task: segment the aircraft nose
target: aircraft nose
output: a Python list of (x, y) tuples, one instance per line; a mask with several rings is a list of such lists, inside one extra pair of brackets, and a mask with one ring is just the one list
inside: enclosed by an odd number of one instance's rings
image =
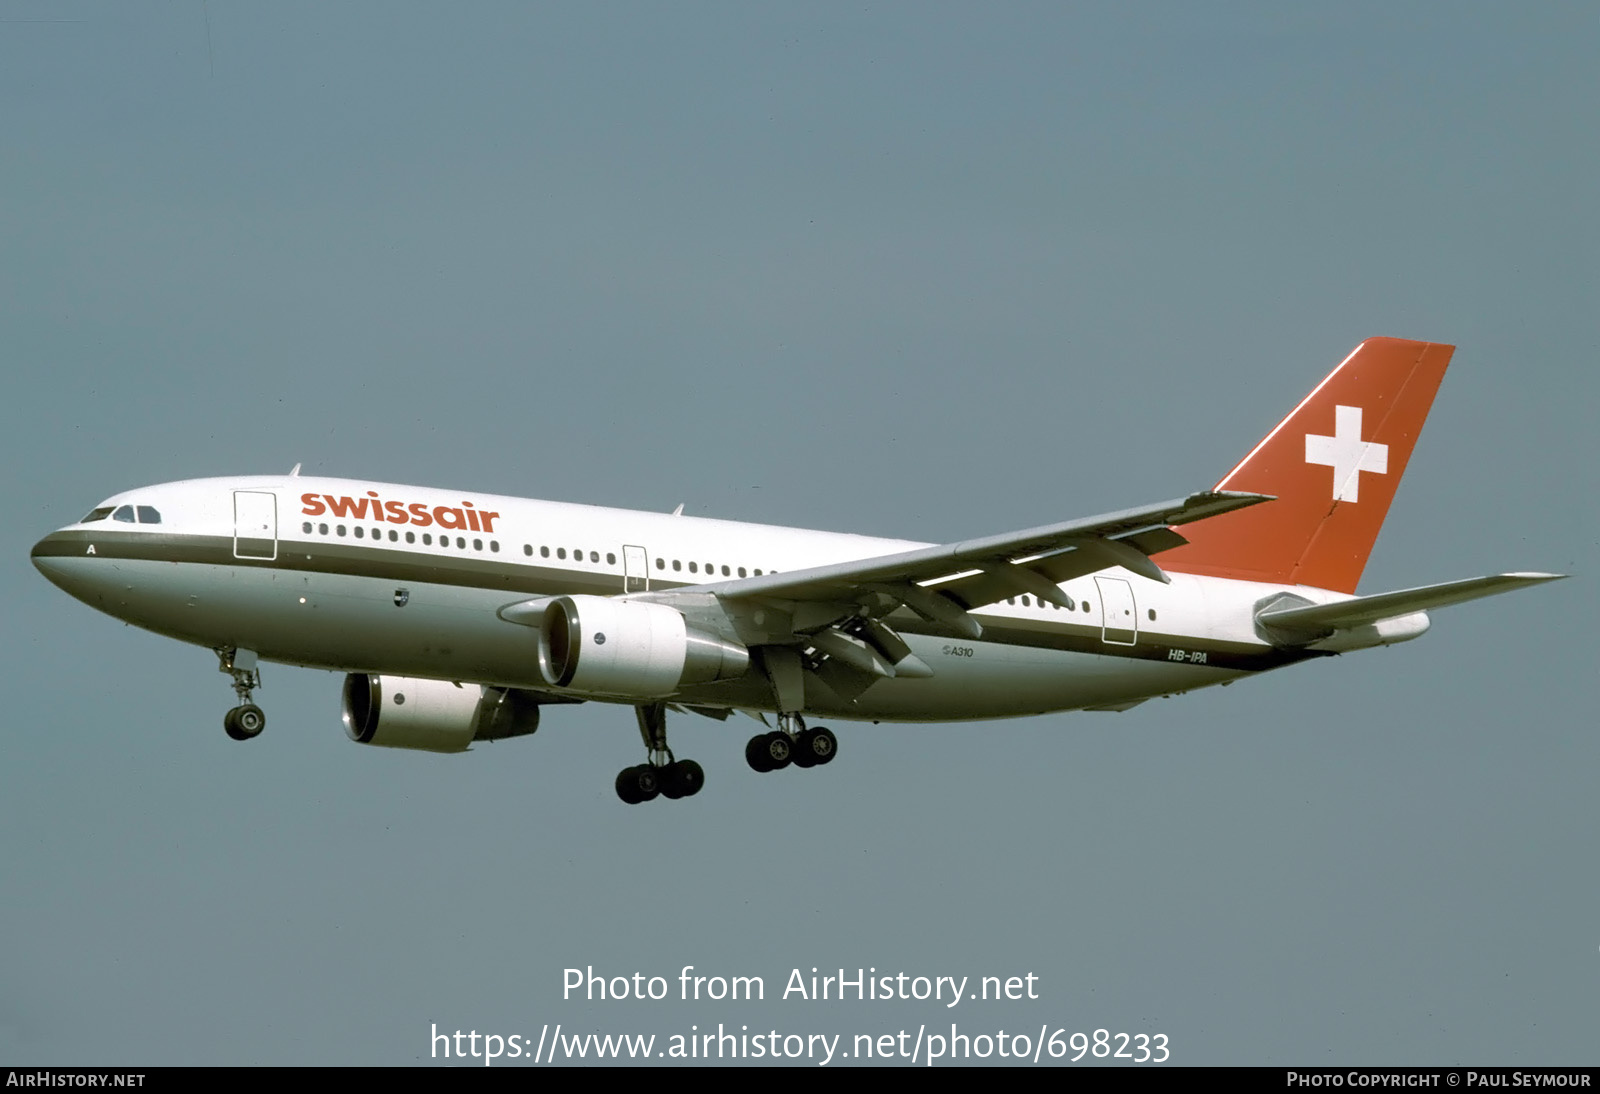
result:
[(57, 534), (51, 533), (40, 540), (34, 545), (31, 551), (31, 558), (34, 566), (48, 577), (51, 572), (50, 560), (55, 557), (55, 553), (52, 542)]
[(81, 597), (81, 581), (74, 580), (77, 561), (84, 549), (81, 545), (69, 542), (69, 537), (58, 531), (45, 536), (34, 545), (31, 551), (31, 559), (36, 569), (54, 584), (73, 595)]

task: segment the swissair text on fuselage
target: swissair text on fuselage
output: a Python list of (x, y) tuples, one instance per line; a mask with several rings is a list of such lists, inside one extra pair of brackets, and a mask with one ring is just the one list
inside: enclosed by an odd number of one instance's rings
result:
[(301, 495), (304, 516), (320, 516), (326, 513), (336, 517), (429, 527), (433, 525), (452, 530), (468, 530), (494, 533), (493, 521), (502, 515), (497, 512), (477, 509), (471, 501), (463, 501), (460, 508), (441, 505), (430, 507), (423, 503), (407, 503), (396, 500), (383, 501), (376, 491), (367, 491), (367, 497), (359, 498), (310, 493)]

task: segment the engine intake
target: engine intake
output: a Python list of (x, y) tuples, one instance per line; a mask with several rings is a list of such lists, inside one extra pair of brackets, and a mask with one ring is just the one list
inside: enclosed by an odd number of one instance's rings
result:
[(746, 647), (689, 626), (683, 615), (671, 607), (652, 603), (583, 595), (559, 597), (546, 604), (540, 626), (539, 667), (548, 684), (589, 694), (658, 699), (674, 694), (680, 687), (739, 677), (749, 669), (749, 654)]
[(465, 751), (474, 740), (493, 740), (535, 733), (539, 725), (540, 707), (530, 695), (516, 690), (438, 680), (353, 673), (346, 676), (343, 691), (343, 721), (348, 737), (360, 744), (448, 753)]

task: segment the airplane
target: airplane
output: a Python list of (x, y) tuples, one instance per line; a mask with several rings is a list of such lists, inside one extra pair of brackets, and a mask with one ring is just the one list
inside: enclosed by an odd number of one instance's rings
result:
[(33, 564), (66, 593), (122, 621), (214, 651), (240, 702), (223, 719), (227, 735), (242, 742), (262, 733), (266, 716), (252, 700), (262, 661), (343, 671), (344, 731), (359, 744), (446, 753), (537, 731), (543, 706), (592, 701), (632, 705), (647, 758), (616, 775), (615, 793), (628, 804), (697, 794), (705, 772), (668, 747), (668, 711), (724, 720), (742, 711), (766, 726), (746, 743), (745, 762), (757, 772), (824, 766), (837, 756), (838, 736), (807, 718), (878, 722), (937, 722), (1004, 718), (1072, 710), (1111, 711), (1309, 660), (1410, 640), (1429, 629), (1429, 610), (1566, 577), (1520, 571), (1359, 596), (1356, 587), (1453, 351), (1453, 345), (1374, 337), (1361, 343), (1213, 488), (1163, 503), (940, 545), (655, 513), (298, 474), (197, 479), (138, 488), (111, 497), (33, 546)]

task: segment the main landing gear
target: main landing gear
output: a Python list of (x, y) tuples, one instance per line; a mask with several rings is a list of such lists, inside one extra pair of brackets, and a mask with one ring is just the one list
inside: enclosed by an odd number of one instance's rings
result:
[(230, 648), (220, 648), (214, 651), (219, 659), (219, 671), (229, 674), (233, 680), (233, 688), (241, 703), (228, 711), (224, 719), (224, 727), (228, 736), (234, 740), (241, 741), (252, 739), (260, 735), (265, 726), (265, 713), (251, 701), (253, 689), (262, 686), (255, 651)]
[(746, 746), (745, 757), (748, 765), (757, 772), (767, 772), (781, 769), (790, 765), (803, 768), (823, 765), (832, 761), (837, 751), (838, 744), (835, 735), (826, 727), (806, 728), (801, 714), (779, 714), (779, 729), (751, 738)]
[(664, 703), (652, 703), (635, 707), (639, 728), (648, 753), (648, 763), (624, 769), (616, 778), (615, 787), (618, 797), (627, 804), (639, 804), (661, 796), (673, 799), (694, 796), (704, 785), (704, 772), (699, 764), (691, 760), (677, 761), (667, 744)]

